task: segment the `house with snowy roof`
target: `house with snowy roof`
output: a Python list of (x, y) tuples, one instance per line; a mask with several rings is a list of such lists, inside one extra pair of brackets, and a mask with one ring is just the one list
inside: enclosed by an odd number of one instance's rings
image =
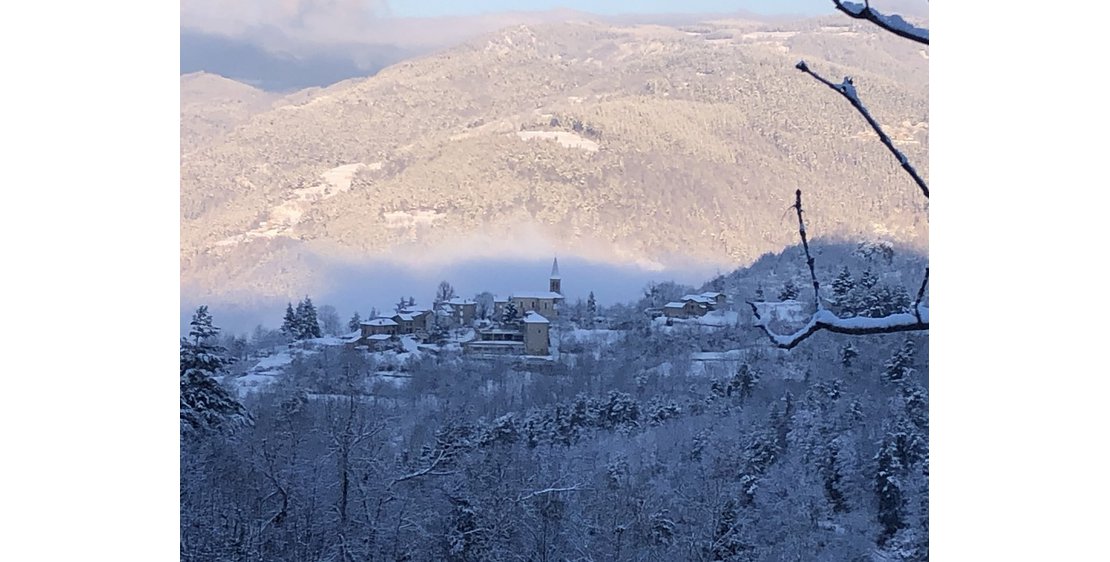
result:
[(474, 300), (461, 298), (452, 298), (444, 303), (448, 308), (455, 323), (460, 326), (469, 326), (474, 320), (476, 316), (477, 303)]
[(716, 310), (723, 307), (727, 304), (727, 297), (721, 292), (705, 292), (698, 294), (688, 294), (675, 301), (667, 303), (663, 308), (663, 315), (669, 318), (690, 318), (703, 316), (710, 311)]
[(431, 332), (434, 317), (430, 308), (419, 307), (415, 306), (410, 306), (401, 309), (398, 313), (390, 318), (398, 324), (398, 333), (403, 334), (427, 334)]
[(709, 310), (716, 310), (724, 308), (727, 304), (727, 297), (724, 293), (712, 291), (710, 292), (704, 292), (697, 295), (708, 299)]

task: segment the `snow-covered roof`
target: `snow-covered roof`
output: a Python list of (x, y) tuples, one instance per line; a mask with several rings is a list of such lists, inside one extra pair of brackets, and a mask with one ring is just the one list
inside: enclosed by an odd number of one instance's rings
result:
[(692, 301), (704, 304), (708, 304), (710, 301), (712, 299), (703, 295), (697, 295), (689, 294), (684, 296), (679, 300), (686, 301)]
[(389, 340), (392, 336), (385, 334), (378, 334), (372, 335), (367, 337), (368, 340), (375, 341), (384, 341)]
[(522, 320), (524, 323), (545, 324), (549, 324), (549, 322), (546, 318), (539, 314), (530, 310), (529, 312), (525, 314)]
[(368, 321), (361, 322), (361, 325), (376, 326), (398, 326), (397, 322), (393, 321), (392, 319), (386, 318), (376, 318)]
[(410, 321), (410, 322), (414, 320), (414, 316), (412, 314), (402, 313), (397, 313), (392, 319), (403, 321)]
[(494, 297), (494, 302), (497, 303), (506, 303), (510, 300), (509, 299), (508, 297)]
[(432, 310), (426, 307), (410, 306), (401, 309), (401, 313), (417, 316), (421, 315), (425, 313), (430, 313)]
[(513, 298), (545, 299), (551, 299), (560, 300), (564, 299), (563, 295), (549, 291), (544, 291), (540, 292), (522, 292), (514, 293)]
[(457, 297), (446, 301), (446, 304), (457, 306), (462, 305), (473, 305), (477, 303), (472, 300)]
[(723, 295), (723, 293), (719, 292), (704, 292), (699, 295), (710, 299), (715, 299), (718, 297)]
[(550, 279), (561, 279), (559, 271), (558, 266), (557, 258), (554, 258)]
[(665, 307), (662, 308), (684, 308), (686, 303), (682, 302), (670, 302), (663, 306)]

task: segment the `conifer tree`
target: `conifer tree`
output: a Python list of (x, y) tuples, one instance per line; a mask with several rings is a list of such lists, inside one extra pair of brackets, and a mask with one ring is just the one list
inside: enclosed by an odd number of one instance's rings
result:
[(905, 526), (904, 501), (900, 476), (903, 471), (901, 460), (897, 450), (896, 442), (888, 437), (884, 441), (879, 451), (876, 455), (877, 467), (875, 482), (875, 491), (878, 498), (878, 518), (881, 528), (878, 544), (882, 546), (900, 530)]
[(591, 291), (588, 296), (586, 307), (586, 317), (585, 322), (586, 326), (592, 328), (597, 314), (597, 303), (593, 292)]
[(878, 278), (873, 273), (869, 267), (863, 273), (858, 283), (859, 286), (866, 290), (870, 290), (878, 284)]
[(310, 299), (307, 295), (304, 300), (298, 305), (296, 313), (297, 331), (297, 339), (303, 339), (318, 338), (322, 336), (322, 332), (318, 321), (316, 309)]
[(514, 322), (519, 319), (519, 313), (513, 301), (509, 300), (505, 306), (501, 321), (506, 324)]
[(249, 420), (245, 408), (221, 386), (215, 377), (224, 375), (227, 362), (223, 348), (212, 343), (220, 331), (212, 323), (212, 318), (205, 306), (199, 306), (190, 324), (189, 339), (182, 338), (180, 342), (180, 415), (181, 431), (188, 433), (193, 433), (230, 428), (238, 422)]
[(351, 332), (359, 331), (361, 324), (361, 319), (357, 311), (356, 311), (351, 318), (348, 323), (348, 330)]
[(761, 283), (759, 283), (755, 291), (755, 300), (758, 302), (763, 302), (766, 297)]
[(299, 335), (297, 316), (290, 302), (287, 307), (281, 328), (281, 333), (293, 339), (298, 339)]
[(831, 285), (833, 297), (832, 301), (835, 306), (843, 310), (848, 305), (851, 293), (855, 286), (851, 273), (845, 264)]
[(799, 294), (799, 290), (798, 288), (792, 279), (788, 279), (784, 284), (779, 294), (779, 300), (782, 301), (795, 300)]
[(889, 382), (901, 382), (911, 375), (914, 371), (912, 364), (914, 360), (915, 352), (915, 347), (912, 339), (906, 338), (902, 346), (884, 366), (883, 379)]
[(841, 348), (841, 359), (842, 365), (846, 368), (850, 368), (853, 360), (859, 355), (858, 351), (850, 342)]

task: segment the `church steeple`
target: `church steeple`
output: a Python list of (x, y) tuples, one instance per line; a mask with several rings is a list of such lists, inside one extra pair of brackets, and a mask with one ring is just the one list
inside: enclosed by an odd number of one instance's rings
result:
[(558, 267), (557, 256), (553, 262), (552, 270), (549, 282), (549, 288), (550, 292), (561, 294), (561, 279)]

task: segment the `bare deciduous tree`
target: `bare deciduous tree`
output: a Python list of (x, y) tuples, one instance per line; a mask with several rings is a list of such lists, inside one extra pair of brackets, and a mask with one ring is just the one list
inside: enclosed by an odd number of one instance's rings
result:
[[(801, 197), (802, 191), (797, 189), (795, 204), (791, 207), (798, 215), (799, 232), (812, 281), (816, 309), (806, 324), (790, 334), (777, 334), (769, 325), (769, 318), (764, 318), (756, 304), (749, 301), (754, 317), (754, 325), (764, 331), (774, 346), (790, 350), (815, 333), (822, 331), (851, 335), (867, 335), (929, 330), (928, 306), (922, 306), (929, 278), (929, 270), (926, 265), (921, 285), (911, 311), (891, 314), (879, 318), (861, 317), (841, 318), (823, 306), (820, 294), (820, 287), (814, 267), (814, 259), (810, 253), (803, 216)], [(929, 198), (929, 187), (904, 154), (895, 147), (892, 141), (859, 98), (853, 79), (847, 76), (838, 85), (814, 72), (802, 59), (795, 67), (842, 95), (862, 116), (907, 173), (921, 190), (925, 198)], [(908, 23), (901, 16), (883, 14), (870, 7), (869, 1), (862, 4), (833, 0), (836, 8), (854, 18), (866, 20), (895, 35), (928, 45), (928, 30)]]

